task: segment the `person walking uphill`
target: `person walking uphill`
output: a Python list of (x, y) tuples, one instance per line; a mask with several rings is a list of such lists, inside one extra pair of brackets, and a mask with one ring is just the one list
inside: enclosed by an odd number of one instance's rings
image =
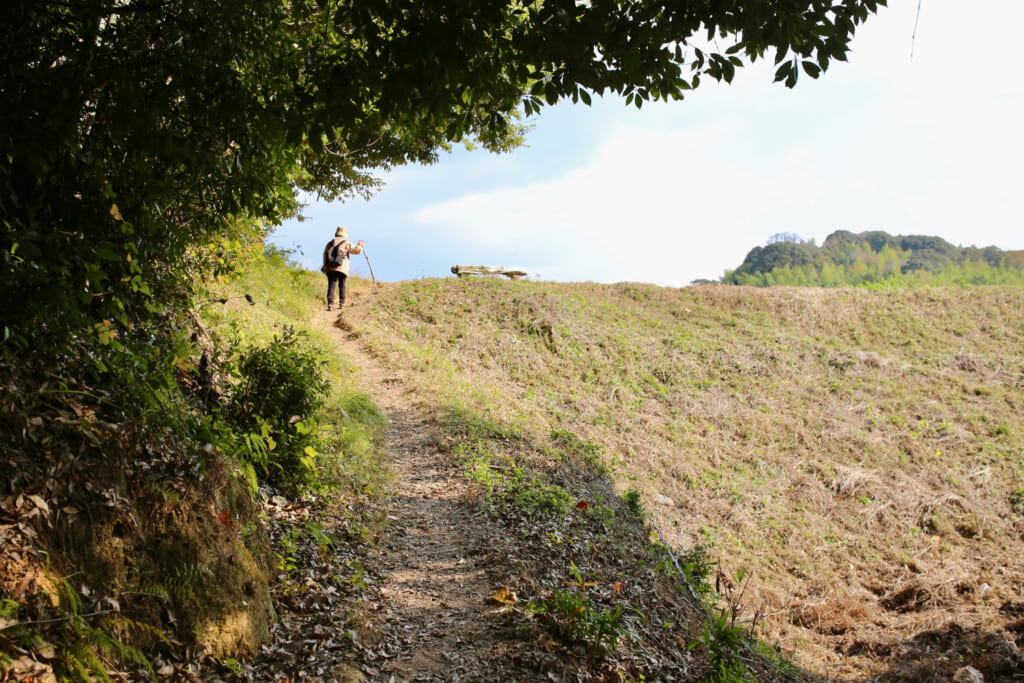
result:
[(354, 245), (348, 241), (346, 228), (339, 226), (336, 230), (334, 239), (326, 244), (323, 254), (323, 265), (322, 270), (328, 279), (327, 302), (327, 311), (334, 310), (335, 289), (338, 290), (338, 308), (344, 307), (346, 298), (346, 281), (349, 271), (349, 255), (362, 253), (363, 240)]

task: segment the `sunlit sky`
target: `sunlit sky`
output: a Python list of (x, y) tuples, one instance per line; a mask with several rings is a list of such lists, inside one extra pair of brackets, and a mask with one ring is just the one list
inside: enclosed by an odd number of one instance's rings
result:
[[(679, 287), (699, 278), (715, 279), (739, 265), (748, 251), (778, 232), (795, 233), (820, 244), (835, 229), (941, 236), (954, 244), (1024, 249), (1024, 87), (1018, 41), (1024, 15), (1023, 0), (923, 0), (915, 38), (916, 1), (893, 0), (860, 29), (847, 63), (838, 63), (818, 80), (802, 77), (794, 90), (772, 83), (771, 63), (740, 70), (731, 86), (706, 83), (682, 101), (629, 108), (618, 98), (595, 99), (593, 106), (561, 104), (534, 117), (526, 146), (504, 155), (459, 149), (431, 166), (406, 166), (383, 175), (386, 185), (372, 199), (329, 204), (310, 201), (303, 221), (288, 221), (271, 238), (309, 268), (319, 269), (322, 248), (338, 224), (346, 226), (352, 239), (363, 239), (378, 281), (450, 276), (455, 264), (522, 267), (539, 280), (612, 282), (637, 281)], [(369, 274), (360, 255), (352, 260), (357, 274)]]

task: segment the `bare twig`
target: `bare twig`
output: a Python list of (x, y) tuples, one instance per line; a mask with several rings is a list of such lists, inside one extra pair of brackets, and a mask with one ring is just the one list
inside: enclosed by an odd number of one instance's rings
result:
[(11, 629), (20, 626), (38, 625), (45, 624), (64, 622), (77, 618), (87, 618), (106, 614), (119, 612), (119, 610), (112, 609), (108, 609), (82, 614), (73, 614), (62, 617), (58, 617), (49, 619), (21, 621), (5, 626), (0, 627), (0, 631)]
[(920, 15), (921, 10), (922, 0), (919, 0), (916, 13), (915, 20), (914, 28), (912, 34), (912, 45), (910, 53), (910, 58), (912, 61), (914, 54), (914, 48)]
[(680, 566), (677, 556), (669, 545), (665, 536), (654, 520), (650, 519), (651, 526), (655, 529), (675, 567), (682, 577), (685, 584), (693, 599), (698, 603), (702, 602), (693, 586), (692, 586), (688, 575)]

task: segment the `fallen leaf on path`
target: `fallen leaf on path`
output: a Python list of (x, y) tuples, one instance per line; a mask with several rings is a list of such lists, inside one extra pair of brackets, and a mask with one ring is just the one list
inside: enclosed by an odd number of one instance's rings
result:
[(43, 498), (37, 495), (30, 495), (29, 497), (35, 505), (43, 514), (45, 516), (49, 514), (49, 508)]
[(53, 645), (48, 642), (40, 640), (32, 645), (33, 650), (37, 656), (43, 659), (54, 659), (56, 656), (56, 651)]
[(490, 597), (490, 601), (500, 604), (507, 605), (518, 603), (517, 595), (512, 591), (503, 588)]

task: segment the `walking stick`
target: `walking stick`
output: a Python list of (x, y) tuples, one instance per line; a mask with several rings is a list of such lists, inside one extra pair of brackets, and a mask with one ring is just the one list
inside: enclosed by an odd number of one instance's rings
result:
[(374, 287), (374, 291), (376, 292), (377, 288), (374, 272), (364, 245), (362, 250), (367, 262), (370, 272)]

